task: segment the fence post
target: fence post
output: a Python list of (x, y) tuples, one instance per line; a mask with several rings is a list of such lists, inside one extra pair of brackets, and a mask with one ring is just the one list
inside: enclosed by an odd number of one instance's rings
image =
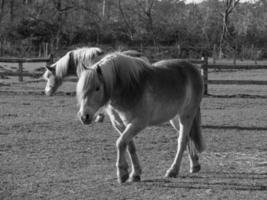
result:
[(3, 54), (3, 44), (1, 39), (0, 41), (0, 56), (4, 55)]
[(21, 83), (23, 80), (23, 73), (22, 75), (23, 71), (23, 62), (20, 61), (18, 64), (20, 65), (18, 65), (19, 69), (18, 67), (19, 76), (18, 79)]
[(203, 79), (204, 83), (204, 95), (207, 95), (208, 93), (208, 58), (206, 55), (204, 58), (204, 62), (202, 66)]
[(49, 63), (50, 65), (53, 64), (53, 54), (50, 54), (49, 57), (50, 58)]
[(214, 44), (212, 54), (213, 60), (213, 64), (217, 63), (216, 62), (216, 51), (217, 47), (216, 49), (216, 44)]
[(236, 48), (234, 51), (233, 64), (236, 65), (236, 53), (237, 55)]
[(254, 53), (253, 51), (254, 57), (254, 63), (257, 64), (257, 61), (258, 53), (257, 49), (254, 49)]
[(53, 54), (50, 54), (49, 57), (49, 61), (46, 62), (46, 66), (48, 66), (52, 64), (53, 64)]

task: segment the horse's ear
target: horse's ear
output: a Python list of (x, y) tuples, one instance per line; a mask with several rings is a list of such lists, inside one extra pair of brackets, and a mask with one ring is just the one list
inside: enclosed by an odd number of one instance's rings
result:
[(100, 75), (102, 75), (102, 71), (99, 65), (97, 65), (96, 68), (97, 73)]
[(104, 54), (105, 53), (101, 50), (99, 51), (98, 51), (97, 55), (100, 56)]
[(96, 67), (96, 71), (100, 80), (103, 81), (104, 80), (103, 77), (102, 70), (100, 66), (98, 64)]
[(72, 65), (74, 65), (74, 55), (73, 51), (70, 51), (69, 54), (69, 63), (70, 67)]
[(88, 69), (83, 62), (82, 65), (83, 70), (87, 70)]
[(52, 72), (55, 72), (55, 67), (52, 65), (48, 65), (44, 67), (46, 68), (46, 69)]

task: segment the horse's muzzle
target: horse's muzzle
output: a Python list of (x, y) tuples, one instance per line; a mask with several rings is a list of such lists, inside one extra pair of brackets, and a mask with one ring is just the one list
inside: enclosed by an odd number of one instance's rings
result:
[(51, 90), (45, 90), (44, 92), (46, 96), (52, 96), (53, 94)]
[(93, 120), (93, 117), (88, 114), (81, 115), (78, 111), (78, 115), (77, 113), (79, 120), (83, 123), (81, 124), (87, 125), (91, 124)]
[(53, 95), (55, 91), (55, 89), (51, 88), (45, 88), (44, 92), (46, 96), (53, 96)]

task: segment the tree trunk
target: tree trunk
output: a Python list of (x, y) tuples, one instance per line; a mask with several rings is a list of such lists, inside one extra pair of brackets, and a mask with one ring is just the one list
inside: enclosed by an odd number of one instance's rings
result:
[(14, 0), (10, 0), (10, 18), (11, 24), (13, 22), (14, 18)]
[(104, 18), (105, 17), (106, 7), (106, 0), (103, 0), (102, 9), (102, 17)]
[(154, 0), (148, 1), (150, 0), (146, 0), (146, 3), (145, 14), (147, 17), (147, 31), (151, 37), (153, 41), (153, 45), (155, 46), (157, 45), (157, 41), (154, 33), (154, 28), (152, 14), (152, 9), (154, 2)]
[(61, 10), (62, 8), (62, 4), (61, 0), (57, 0), (56, 4), (56, 8), (58, 12), (57, 20), (58, 22), (58, 28), (56, 36), (56, 47), (54, 48), (59, 49), (60, 44), (61, 40), (62, 28), (63, 24), (62, 23), (62, 14)]
[(4, 17), (4, 10), (5, 4), (5, 0), (2, 0), (1, 3), (1, 8), (0, 19), (0, 23), (2, 20), (3, 15)]
[(221, 59), (223, 55), (223, 46), (225, 42), (230, 35), (229, 31), (228, 30), (230, 22), (229, 21), (229, 17), (231, 13), (232, 13), (234, 8), (238, 5), (239, 1), (240, 0), (224, 0), (225, 6), (225, 8), (223, 12), (221, 13), (222, 17), (222, 32), (220, 37), (219, 52), (219, 58)]
[(121, 4), (121, 0), (119, 0), (119, 4), (118, 2), (120, 12), (122, 17), (127, 29), (128, 34), (130, 35), (130, 38), (133, 42), (133, 36), (134, 28), (128, 21), (124, 12), (123, 8)]
[(3, 13), (5, 2), (5, 0), (2, 0), (1, 3), (1, 15)]

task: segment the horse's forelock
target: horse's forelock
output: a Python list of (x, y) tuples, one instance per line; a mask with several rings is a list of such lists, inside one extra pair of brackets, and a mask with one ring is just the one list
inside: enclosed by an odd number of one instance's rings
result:
[(81, 74), (76, 87), (76, 92), (78, 99), (79, 102), (87, 95), (90, 88), (95, 88), (97, 83), (97, 78), (96, 78), (98, 75), (95, 69), (87, 69), (89, 70), (84, 70)]

